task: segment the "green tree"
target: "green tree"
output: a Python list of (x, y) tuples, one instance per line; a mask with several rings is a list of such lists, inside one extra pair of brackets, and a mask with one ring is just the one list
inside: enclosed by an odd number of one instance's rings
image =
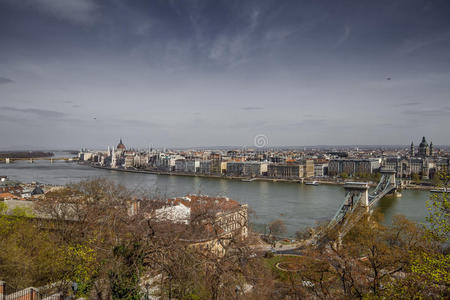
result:
[(420, 178), (419, 174), (415, 173), (412, 173), (411, 176), (411, 180), (415, 182), (415, 183), (419, 183), (420, 182)]
[(435, 186), (440, 186), (442, 184), (441, 177), (438, 173), (434, 173), (432, 179), (432, 184)]
[[(426, 233), (427, 243), (425, 246), (410, 252), (410, 258), (411, 262), (407, 271), (408, 276), (394, 283), (391, 290), (394, 293), (388, 296), (395, 298), (449, 298), (450, 294), (449, 284), (450, 280), (450, 255), (446, 249), (448, 247), (450, 227), (450, 205), (447, 192), (442, 193), (435, 193), (431, 195), (427, 205), (429, 212), (427, 219), (428, 223), (424, 228)], [(447, 187), (449, 179), (448, 175), (441, 175), (442, 187)]]
[[(429, 212), (427, 219), (429, 226), (428, 231), (431, 237), (435, 239), (444, 243), (448, 243), (449, 239), (450, 227), (450, 203), (448, 193), (445, 191), (441, 193), (432, 193), (430, 196), (430, 201), (427, 202), (427, 208)], [(448, 189), (449, 184), (450, 176), (446, 174), (442, 174), (440, 177), (441, 183), (441, 187)]]
[(18, 208), (12, 210), (8, 212), (7, 207), (4, 203), (0, 203), (0, 280), (4, 280), (11, 286), (18, 289), (33, 286), (41, 286), (53, 282), (64, 279), (64, 275), (67, 271), (67, 267), (64, 263), (64, 250), (62, 246), (55, 242), (53, 235), (49, 232), (40, 229), (40, 224), (32, 221), (30, 212), (26, 209)]

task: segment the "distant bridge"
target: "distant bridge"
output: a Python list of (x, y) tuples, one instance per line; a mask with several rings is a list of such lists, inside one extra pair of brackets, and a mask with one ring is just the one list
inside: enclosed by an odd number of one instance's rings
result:
[(0, 158), (0, 162), (7, 163), (5, 164), (11, 163), (15, 161), (28, 161), (31, 163), (38, 160), (46, 160), (51, 162), (52, 163), (55, 161), (64, 161), (68, 162), (75, 161), (79, 158), (75, 157), (76, 158), (59, 157), (55, 158), (53, 157), (37, 157), (35, 158)]
[(329, 232), (338, 226), (338, 243), (342, 239), (361, 218), (370, 211), (377, 202), (387, 194), (395, 192), (397, 188), (397, 185), (395, 177), (395, 171), (389, 170), (381, 170), (382, 177), (374, 190), (369, 193), (369, 184), (366, 182), (349, 182), (344, 185), (346, 192), (343, 203), (340, 206), (334, 216), (325, 228), (315, 235), (312, 239), (314, 242), (318, 242), (328, 232)]

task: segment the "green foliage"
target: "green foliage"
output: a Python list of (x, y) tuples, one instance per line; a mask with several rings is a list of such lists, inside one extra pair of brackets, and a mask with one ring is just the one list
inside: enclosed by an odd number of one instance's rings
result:
[[(433, 193), (427, 203), (429, 214), (427, 218), (428, 225), (425, 229), (428, 234), (427, 236), (431, 246), (411, 253), (412, 258), (411, 267), (411, 278), (415, 279), (416, 285), (425, 285), (430, 289), (434, 289), (436, 294), (441, 294), (448, 293), (448, 284), (450, 281), (450, 254), (443, 251), (443, 248), (448, 247), (450, 228), (450, 205), (447, 192), (441, 193)], [(448, 187), (449, 176), (442, 173), (441, 178), (444, 183), (444, 187)]]
[[(429, 232), (432, 237), (442, 242), (446, 243), (449, 241), (450, 227), (450, 204), (448, 195), (447, 191), (442, 193), (433, 193), (430, 197), (430, 201), (427, 201), (427, 208), (429, 212), (427, 219), (429, 226)], [(442, 175), (442, 178), (445, 183), (443, 187), (447, 187), (450, 176), (446, 175)]]
[[(80, 244), (76, 245), (69, 245), (66, 250), (65, 257), (67, 265), (69, 266), (71, 271), (68, 280), (75, 281), (78, 285), (78, 290), (77, 294), (80, 295), (86, 296), (92, 285), (98, 273), (100, 265), (97, 259), (97, 255), (94, 249), (90, 245), (86, 244)], [(91, 240), (89, 244), (93, 244)]]
[(345, 172), (343, 172), (339, 174), (339, 177), (343, 179), (346, 179), (350, 176)]
[(142, 294), (139, 289), (139, 279), (138, 274), (134, 273), (131, 274), (124, 270), (124, 272), (111, 272), (109, 277), (111, 285), (112, 299), (140, 300), (142, 298)]
[(129, 244), (122, 244), (114, 247), (113, 252), (114, 259), (118, 264), (110, 271), (109, 276), (111, 284), (112, 295), (113, 299), (120, 299), (137, 300), (142, 298), (142, 294), (140, 290), (139, 283), (140, 278), (139, 275), (142, 268), (143, 261), (139, 249), (140, 243), (134, 242)]
[(442, 184), (441, 177), (438, 173), (434, 173), (432, 179), (432, 184), (435, 186), (440, 186)]
[(0, 215), (2, 215), (6, 213), (7, 211), (7, 206), (4, 202), (0, 202)]
[(420, 177), (419, 174), (415, 173), (412, 173), (411, 176), (411, 180), (417, 183), (421, 182), (420, 181)]
[(432, 283), (437, 284), (442, 284), (444, 285), (450, 283), (450, 255), (446, 255), (441, 253), (432, 253), (422, 252), (414, 258), (412, 263), (411, 270), (413, 273), (417, 274), (421, 277), (427, 277)]
[(34, 217), (34, 215), (31, 208), (27, 207), (20, 207), (18, 206), (11, 210), (10, 215), (17, 217), (21, 217), (30, 218)]
[(64, 252), (61, 246), (55, 243), (52, 237), (48, 232), (42, 231), (35, 225), (32, 219), (24, 217), (27, 213), (21, 210), (13, 211), (13, 215), (0, 215), (0, 280), (8, 281), (8, 284), (16, 288), (24, 288), (30, 286), (38, 286), (47, 284), (62, 279), (67, 270), (62, 259)]

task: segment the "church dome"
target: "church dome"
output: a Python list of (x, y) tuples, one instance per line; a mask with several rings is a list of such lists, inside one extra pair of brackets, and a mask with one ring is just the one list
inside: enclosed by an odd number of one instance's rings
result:
[(122, 139), (120, 139), (120, 141), (118, 145), (117, 144), (117, 149), (120, 149), (125, 150), (126, 148), (122, 141)]
[(428, 142), (427, 144), (426, 140), (424, 136), (420, 144), (420, 147), (427, 147), (428, 146)]

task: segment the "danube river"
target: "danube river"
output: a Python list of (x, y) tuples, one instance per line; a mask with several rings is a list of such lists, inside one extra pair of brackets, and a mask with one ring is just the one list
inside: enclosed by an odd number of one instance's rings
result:
[[(71, 162), (56, 161), (52, 164), (48, 161), (36, 161), (32, 163), (24, 161), (7, 164), (0, 164), (0, 175), (7, 175), (10, 179), (25, 182), (37, 181), (41, 183), (62, 185), (92, 178), (105, 178), (121, 184), (132, 190), (142, 191), (161, 197), (181, 196), (192, 193), (210, 195), (224, 195), (243, 203), (247, 203), (252, 211), (251, 222), (257, 230), (263, 231), (264, 225), (275, 219), (281, 219), (287, 224), (288, 235), (293, 236), (295, 232), (306, 227), (313, 226), (318, 222), (332, 218), (344, 198), (344, 190), (342, 186), (328, 185), (310, 186), (297, 183), (269, 182), (262, 181), (244, 182), (236, 180), (196, 177), (143, 174), (98, 169)], [(393, 215), (402, 214), (415, 221), (424, 222), (427, 214), (426, 201), (429, 197), (429, 191), (421, 191), (403, 190), (401, 198), (392, 199), (384, 198), (377, 205), (385, 215), (387, 222), (391, 222)], [(56, 157), (66, 156), (66, 153), (56, 153)]]

